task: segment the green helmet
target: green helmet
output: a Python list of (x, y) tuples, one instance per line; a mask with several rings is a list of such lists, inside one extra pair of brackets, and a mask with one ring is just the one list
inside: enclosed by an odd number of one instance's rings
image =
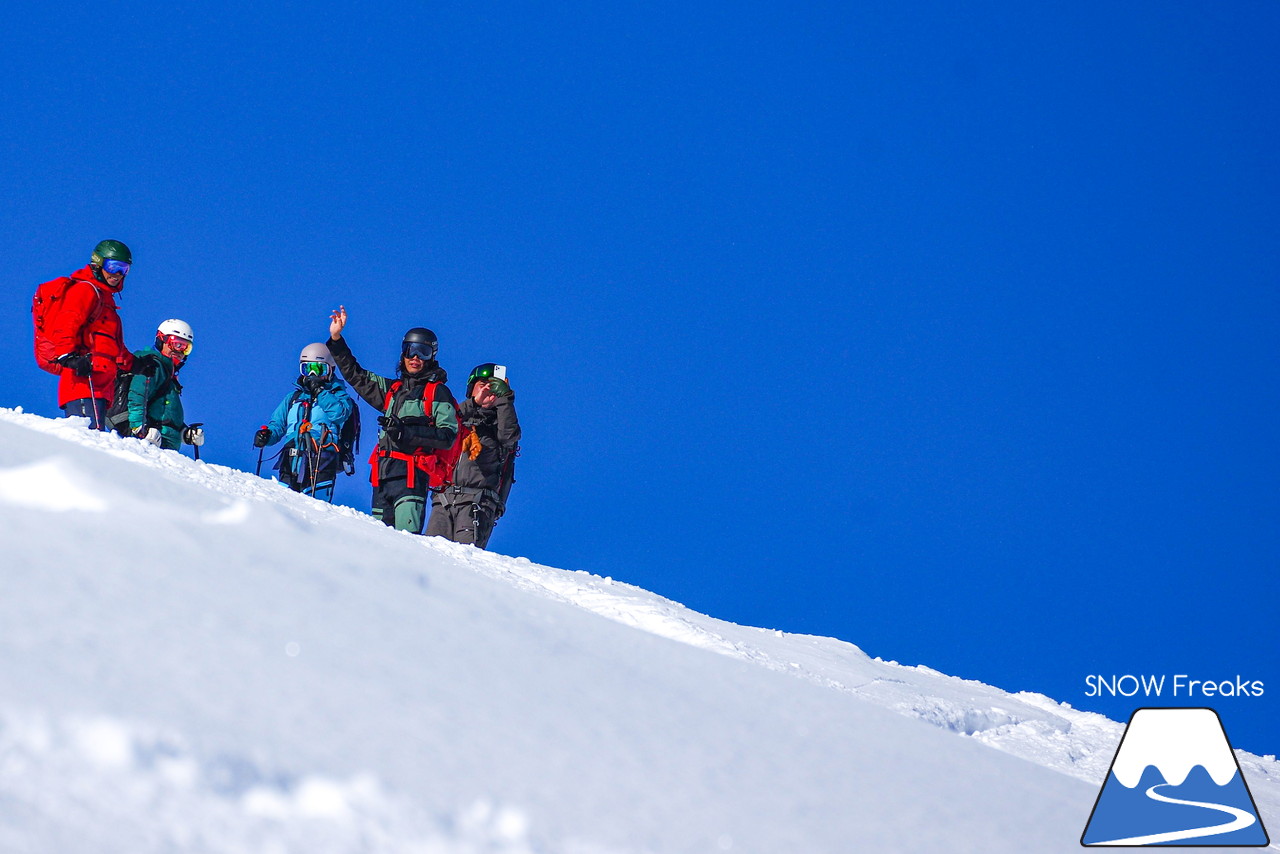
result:
[(108, 239), (100, 242), (95, 247), (91, 256), (91, 264), (100, 267), (104, 260), (111, 259), (131, 264), (132, 260), (130, 249), (122, 242), (117, 240)]
[(485, 382), (496, 379), (506, 382), (507, 376), (507, 370), (506, 366), (489, 363), (484, 363), (473, 368), (467, 382), (467, 396), (470, 397), (477, 382)]
[(485, 363), (475, 367), (471, 372), (468, 378), (467, 385), (467, 394), (469, 397), (476, 382), (491, 379), (494, 375), (495, 363)]

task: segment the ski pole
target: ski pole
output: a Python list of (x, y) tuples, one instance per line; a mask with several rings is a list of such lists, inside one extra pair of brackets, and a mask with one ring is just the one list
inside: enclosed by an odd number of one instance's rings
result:
[(93, 373), (92, 363), (93, 353), (92, 346), (87, 354), (89, 361), (89, 373), (87, 379), (89, 390), (89, 402), (93, 412), (93, 417), (94, 429), (100, 431), (104, 430), (101, 416), (99, 414), (98, 398), (94, 396)]
[(320, 453), (320, 449), (313, 436), (309, 436), (309, 443), (307, 454), (307, 461), (310, 484), (308, 494), (314, 497), (318, 476), (318, 468)]
[[(198, 461), (200, 460), (200, 446), (192, 442), (192, 444), (194, 455), (194, 459)], [(187, 425), (186, 431), (197, 430), (202, 427), (203, 422), (198, 422), (193, 424)]]
[(258, 459), (257, 466), (255, 470), (255, 475), (260, 477), (260, 473), (264, 455), (265, 447), (260, 447)]
[(321, 462), (324, 449), (326, 445), (329, 432), (328, 426), (326, 424), (322, 429), (320, 444), (315, 450), (314, 459), (311, 472), (311, 489), (310, 493), (314, 498), (319, 474), (319, 467)]

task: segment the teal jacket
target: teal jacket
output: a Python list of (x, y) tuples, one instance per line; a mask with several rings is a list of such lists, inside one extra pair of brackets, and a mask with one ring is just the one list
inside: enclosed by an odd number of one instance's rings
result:
[(173, 361), (160, 353), (152, 346), (135, 352), (134, 374), (129, 387), (128, 406), (129, 428), (133, 433), (143, 426), (159, 428), (161, 435), (161, 447), (172, 450), (180, 448), (182, 441), (182, 432), (185, 426), (183, 406), (180, 395), (182, 390)]

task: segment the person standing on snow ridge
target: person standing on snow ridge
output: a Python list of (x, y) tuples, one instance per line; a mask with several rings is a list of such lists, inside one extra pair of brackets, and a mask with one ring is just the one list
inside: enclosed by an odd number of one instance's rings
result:
[(421, 534), (430, 482), (426, 473), (416, 462), (431, 449), (451, 448), (459, 430), (454, 399), (446, 385), (447, 374), (436, 362), (438, 343), (434, 333), (420, 326), (404, 333), (395, 379), (381, 376), (360, 366), (342, 336), (348, 317), (344, 306), (331, 313), (329, 348), (343, 377), (364, 400), (383, 414), (378, 420), (381, 429), (371, 461), (373, 490), (372, 514), (395, 529)]
[(325, 343), (312, 343), (300, 352), (299, 375), (295, 382), (295, 389), (285, 396), (270, 418), (254, 435), (253, 444), (259, 448), (274, 444), (283, 438), (287, 439), (276, 466), (281, 482), (296, 492), (301, 492), (331, 503), (338, 469), (352, 449), (344, 446), (344, 430), (357, 407), (336, 372), (336, 363)]
[(444, 537), (455, 542), (486, 548), (496, 521), (504, 514), (507, 497), (513, 480), (514, 464), (521, 432), (514, 405), (514, 393), (507, 382), (505, 366), (486, 363), (475, 367), (469, 376), (466, 399), (460, 404), (462, 424), (473, 429), (463, 441), (462, 453), (453, 474), (452, 484), (433, 494), (432, 509), (426, 531), (427, 535)]
[(88, 417), (92, 429), (107, 431), (106, 411), (113, 400), (117, 373), (133, 369), (133, 356), (125, 345), (115, 297), (122, 289), (132, 264), (131, 251), (122, 241), (102, 240), (93, 250), (89, 265), (64, 278), (41, 286), (36, 295), (53, 285), (65, 283), (50, 310), (42, 330), (37, 318), (37, 361), (48, 370), (55, 370), (59, 375), (58, 404), (66, 415)]
[(183, 442), (198, 447), (204, 444), (204, 432), (199, 425), (188, 426), (185, 422), (178, 371), (186, 362), (192, 351), (194, 336), (190, 325), (180, 319), (170, 319), (159, 324), (153, 346), (137, 351), (134, 355), (134, 373), (129, 383), (127, 397), (128, 429), (133, 436), (167, 450), (178, 450)]

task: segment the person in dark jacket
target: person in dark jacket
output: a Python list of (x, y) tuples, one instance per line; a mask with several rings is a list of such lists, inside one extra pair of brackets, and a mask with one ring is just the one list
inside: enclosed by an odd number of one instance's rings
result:
[(450, 448), (458, 433), (455, 400), (446, 385), (447, 374), (436, 362), (438, 343), (433, 332), (421, 327), (408, 330), (403, 339), (395, 378), (381, 376), (360, 366), (342, 335), (349, 316), (343, 306), (331, 314), (328, 346), (343, 377), (362, 398), (383, 415), (378, 419), (380, 430), (377, 445), (371, 458), (373, 491), (372, 512), (383, 524), (417, 534), (422, 532), (429, 481), (427, 473), (417, 463), (430, 450)]
[(496, 521), (504, 514), (507, 497), (513, 480), (514, 464), (521, 432), (514, 405), (514, 394), (507, 381), (505, 367), (490, 362), (476, 367), (469, 375), (466, 398), (460, 405), (462, 424), (473, 430), (464, 440), (462, 454), (454, 471), (452, 484), (432, 496), (432, 510), (426, 531), (427, 535), (441, 536), (456, 542), (486, 548)]
[(280, 481), (296, 492), (303, 492), (324, 501), (332, 501), (337, 472), (350, 448), (343, 447), (344, 428), (357, 407), (336, 372), (336, 363), (325, 343), (313, 343), (302, 349), (299, 359), (299, 375), (295, 381), (295, 387), (279, 404), (266, 424), (259, 428), (253, 439), (254, 446), (260, 448), (287, 439), (276, 466)]
[(204, 445), (204, 434), (201, 426), (187, 426), (181, 397), (182, 387), (177, 374), (190, 356), (194, 337), (191, 327), (180, 319), (169, 319), (159, 325), (153, 347), (145, 348), (134, 353), (134, 373), (129, 383), (127, 401), (128, 431), (135, 437), (168, 450), (178, 450), (183, 442), (196, 446)]
[(89, 417), (91, 429), (107, 430), (106, 411), (114, 397), (117, 372), (133, 370), (133, 355), (125, 345), (115, 297), (123, 288), (132, 262), (131, 252), (125, 244), (116, 240), (103, 240), (95, 246), (88, 266), (71, 274), (58, 310), (48, 329), (47, 352), (37, 352), (38, 361), (59, 373), (58, 405), (69, 416)]

